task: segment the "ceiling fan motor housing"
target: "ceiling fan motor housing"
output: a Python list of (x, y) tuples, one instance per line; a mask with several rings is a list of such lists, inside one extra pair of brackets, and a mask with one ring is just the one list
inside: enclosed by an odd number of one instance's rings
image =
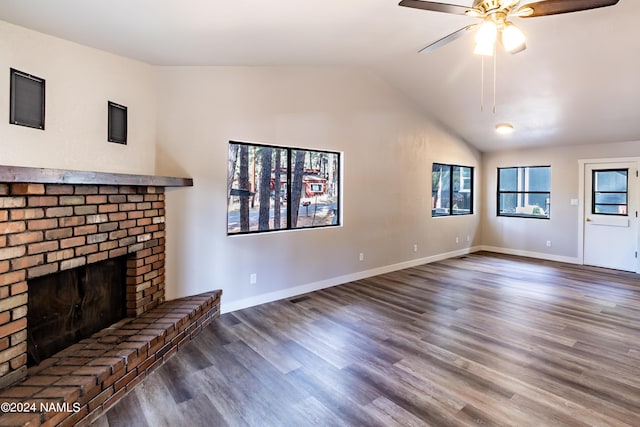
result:
[(507, 0), (474, 0), (472, 8), (476, 10), (482, 16), (484, 16), (500, 10), (501, 13), (507, 14), (519, 4), (519, 1)]

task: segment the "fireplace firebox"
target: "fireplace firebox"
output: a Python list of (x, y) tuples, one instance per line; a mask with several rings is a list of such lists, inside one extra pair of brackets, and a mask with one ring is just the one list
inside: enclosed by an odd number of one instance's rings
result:
[(126, 316), (126, 300), (125, 296), (126, 280), (126, 257), (119, 257), (61, 272), (40, 277), (28, 281), (28, 308), (27, 321), (29, 326), (28, 341), (28, 366), (38, 365), (40, 361), (122, 319)]

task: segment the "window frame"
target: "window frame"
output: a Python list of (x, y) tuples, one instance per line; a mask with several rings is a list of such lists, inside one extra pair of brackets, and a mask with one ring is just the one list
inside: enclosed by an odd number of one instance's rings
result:
[[(227, 236), (232, 236), (258, 234), (289, 231), (318, 229), (342, 226), (342, 153), (336, 151), (288, 146), (282, 146), (249, 142), (230, 140), (228, 146), (232, 144), (243, 146), (259, 148), (270, 148), (276, 150), (284, 150), (286, 153), (286, 161), (282, 162), (282, 166), (287, 168), (286, 177), (286, 191), (280, 193), (285, 195), (287, 201), (292, 200), (292, 186), (294, 162), (292, 155), (293, 151), (300, 151), (329, 154), (337, 156), (336, 166), (337, 188), (335, 223), (330, 224), (307, 226), (303, 227), (299, 226), (294, 227), (291, 225), (293, 212), (291, 203), (286, 202), (286, 216), (283, 218), (286, 224), (280, 228), (231, 232), (229, 232), (229, 209), (227, 205)], [(302, 201), (298, 211), (298, 216), (302, 211)], [(326, 192), (327, 185), (325, 183), (323, 186)]]
[[(591, 201), (591, 214), (595, 215), (620, 216), (625, 217), (629, 216), (629, 168), (615, 168), (613, 169), (597, 169), (592, 170)], [(601, 172), (622, 172), (626, 172), (626, 191), (596, 191), (596, 173)], [(625, 194), (626, 204), (618, 204), (596, 203), (596, 194)], [(626, 206), (625, 213), (618, 213), (596, 212), (595, 210), (597, 205), (612, 206)]]
[[(455, 217), (469, 215), (474, 215), (475, 184), (475, 167), (457, 164), (452, 164), (436, 162), (433, 162), (431, 168), (432, 186), (431, 184), (432, 192), (432, 198), (433, 196), (433, 171), (435, 166), (437, 165), (449, 168), (449, 201), (450, 205), (448, 209), (448, 213), (442, 213), (438, 214), (435, 212), (436, 208), (434, 206), (432, 201), (431, 212), (431, 218), (450, 217)], [(469, 192), (469, 203), (470, 205), (469, 212), (461, 213), (454, 213), (451, 204), (453, 200), (454, 188), (454, 168), (465, 168), (470, 169), (470, 175), (468, 179), (464, 178), (460, 172), (460, 183), (458, 192)], [(462, 183), (468, 181), (468, 189), (463, 189)]]
[[(533, 166), (521, 166), (499, 167), (497, 169), (497, 193), (496, 208), (497, 216), (502, 217), (527, 218), (549, 220), (551, 219), (551, 165), (537, 165)], [(524, 177), (528, 176), (526, 169), (535, 169), (539, 168), (548, 168), (549, 172), (549, 191), (538, 191), (518, 190), (514, 191), (508, 190), (501, 190), (501, 185), (500, 178), (502, 170), (516, 169), (516, 179), (519, 181), (520, 171), (524, 172)], [(505, 194), (512, 194), (516, 195), (517, 199), (533, 194), (544, 194), (548, 196), (548, 211), (545, 216), (525, 213), (505, 213), (501, 212), (501, 196)], [(522, 187), (527, 189), (527, 184), (525, 180)], [(517, 187), (518, 182), (516, 182)]]

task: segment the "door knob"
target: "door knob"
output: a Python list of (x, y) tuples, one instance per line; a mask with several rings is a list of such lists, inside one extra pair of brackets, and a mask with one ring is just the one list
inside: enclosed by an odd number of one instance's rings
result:
[(591, 222), (591, 219), (590, 218), (586, 218), (586, 222)]

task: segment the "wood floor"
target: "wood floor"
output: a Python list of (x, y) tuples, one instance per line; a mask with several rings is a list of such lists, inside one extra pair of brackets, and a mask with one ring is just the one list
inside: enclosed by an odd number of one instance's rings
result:
[(362, 280), (298, 297), (226, 314), (158, 370), (96, 422), (96, 426), (461, 426), (640, 426), (640, 275), (485, 253), (479, 253)]

